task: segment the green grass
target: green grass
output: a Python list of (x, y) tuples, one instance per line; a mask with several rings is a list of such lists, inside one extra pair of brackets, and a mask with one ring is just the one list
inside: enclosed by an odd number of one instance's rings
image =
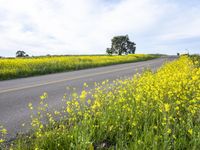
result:
[(6, 59), (4, 58), (0, 59), (0, 80), (4, 80), (9, 79), (24, 77), (39, 75), (54, 73), (59, 72), (69, 71), (82, 69), (109, 65), (114, 64), (133, 62), (147, 60), (160, 57), (159, 55), (158, 55), (133, 54), (135, 55), (117, 56), (107, 56), (103, 55), (97, 56), (99, 55), (87, 56), (62, 56), (42, 57), (24, 58), (20, 58)]
[[(107, 149), (134, 150), (140, 150), (153, 149), (158, 150), (175, 149), (180, 150), (184, 149), (193, 150), (199, 149), (200, 145), (200, 69), (193, 60), (186, 56), (184, 56), (175, 61), (166, 64), (155, 73), (148, 71), (136, 75), (132, 78), (124, 80), (117, 80), (110, 84), (106, 80), (100, 84), (96, 84), (96, 89), (91, 92), (86, 90), (88, 85), (84, 83), (83, 92), (79, 95), (74, 92), (71, 96), (64, 96), (65, 103), (63, 110), (52, 112), (48, 112), (48, 96), (46, 92), (42, 97), (38, 107), (34, 108), (30, 102), (29, 106), (31, 111), (35, 109), (39, 112), (32, 119), (33, 134), (29, 135), (28, 137), (24, 136), (17, 138), (13, 143), (12, 148), (18, 150), (33, 150), (37, 149), (50, 150), (60, 150), (64, 149), (79, 150)], [(48, 123), (45, 127), (41, 122), (45, 117)], [(60, 118), (59, 122), (55, 121), (55, 118)]]
[(192, 55), (189, 55), (189, 56), (192, 60), (194, 64), (198, 67), (200, 67), (200, 55), (196, 54)]

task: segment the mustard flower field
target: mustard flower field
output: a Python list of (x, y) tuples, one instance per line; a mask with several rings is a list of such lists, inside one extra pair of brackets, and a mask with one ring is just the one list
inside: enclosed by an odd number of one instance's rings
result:
[[(153, 149), (157, 150), (176, 149), (181, 149), (196, 150), (200, 148), (200, 63), (198, 59), (193, 60), (187, 56), (183, 56), (178, 59), (163, 66), (155, 73), (148, 71), (136, 75), (132, 78), (123, 80), (116, 80), (111, 84), (106, 81), (95, 85), (95, 90), (91, 91), (83, 90), (80, 95), (75, 92), (70, 96), (65, 95), (63, 98), (65, 105), (63, 110), (52, 112), (48, 112), (48, 94), (46, 93), (40, 97), (41, 101), (37, 108), (33, 107), (31, 103), (28, 104), (30, 111), (37, 109), (38, 114), (32, 116), (32, 125), (34, 132), (29, 135), (20, 137), (9, 146), (13, 149), (26, 150), (30, 149), (37, 150), (57, 150), (70, 149), (83, 150), (106, 149), (134, 150)], [(41, 124), (44, 118), (48, 121), (47, 125)], [(84, 90), (88, 85), (84, 83)], [(59, 122), (54, 118), (60, 118)]]
[(47, 74), (66, 71), (76, 70), (95, 67), (108, 65), (115, 64), (133, 62), (147, 60), (160, 57), (158, 56), (160, 55), (131, 54), (133, 55), (117, 56), (96, 55), (86, 56), (57, 56), (41, 57), (19, 58), (1, 58), (0, 61), (0, 80), (11, 79), (15, 78), (31, 76), (38, 75)]

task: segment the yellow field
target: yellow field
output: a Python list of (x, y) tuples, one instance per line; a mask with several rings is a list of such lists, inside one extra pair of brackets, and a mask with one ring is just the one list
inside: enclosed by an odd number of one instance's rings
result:
[(158, 57), (159, 56), (154, 55), (134, 54), (135, 55), (117, 56), (68, 56), (52, 57), (48, 57), (26, 58), (4, 59), (0, 59), (0, 80), (16, 78), (20, 77), (24, 77), (36, 75), (46, 74), (65, 71), (76, 70), (86, 68), (96, 67), (101, 66), (114, 64), (121, 63), (132, 62), (151, 59)]

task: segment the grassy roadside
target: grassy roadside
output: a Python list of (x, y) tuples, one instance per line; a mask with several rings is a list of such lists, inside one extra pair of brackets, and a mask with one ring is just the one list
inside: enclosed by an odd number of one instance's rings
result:
[[(135, 75), (132, 79), (121, 80), (117, 80), (111, 85), (105, 81), (98, 85), (97, 84), (94, 92), (90, 93), (85, 90), (79, 95), (72, 93), (72, 98), (64, 97), (66, 101), (66, 105), (62, 111), (56, 111), (53, 113), (48, 112), (48, 97), (46, 93), (42, 96), (39, 106), (35, 108), (29, 103), (30, 110), (34, 109), (38, 110), (38, 114), (32, 118), (32, 126), (35, 132), (29, 137), (23, 137), (16, 140), (12, 148), (17, 150), (40, 149), (48, 150), (77, 149), (86, 149), (90, 150), (97, 149), (169, 149), (198, 149), (200, 146), (200, 88), (200, 69), (198, 65), (198, 61), (185, 56), (175, 61), (166, 64), (155, 73), (147, 71), (142, 74)], [(45, 128), (42, 122), (45, 117), (49, 123)], [(55, 121), (55, 117), (61, 118), (59, 123)], [(88, 95), (92, 97), (91, 99), (87, 99)], [(86, 83), (83, 87), (87, 88)]]
[(0, 80), (12, 79), (16, 78), (32, 76), (39, 75), (54, 73), (59, 72), (69, 71), (82, 69), (109, 65), (114, 64), (142, 61), (160, 57), (159, 55), (154, 55), (136, 54), (132, 54), (134, 55), (118, 56), (105, 56), (101, 55), (101, 56), (96, 55), (92, 56), (63, 56), (47, 57), (25, 58), (4, 59), (0, 59)]

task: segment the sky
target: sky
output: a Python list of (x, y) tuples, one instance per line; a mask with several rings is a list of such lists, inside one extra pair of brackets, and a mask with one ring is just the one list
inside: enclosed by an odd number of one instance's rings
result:
[(178, 52), (200, 53), (200, 0), (13, 0), (0, 0), (0, 56), (15, 56), (16, 51), (22, 50), (31, 56), (52, 54), (50, 55), (75, 54), (104, 54), (106, 48), (111, 46), (111, 39), (115, 36), (128, 34), (131, 41), (136, 42), (136, 53), (151, 53), (174, 54)]

